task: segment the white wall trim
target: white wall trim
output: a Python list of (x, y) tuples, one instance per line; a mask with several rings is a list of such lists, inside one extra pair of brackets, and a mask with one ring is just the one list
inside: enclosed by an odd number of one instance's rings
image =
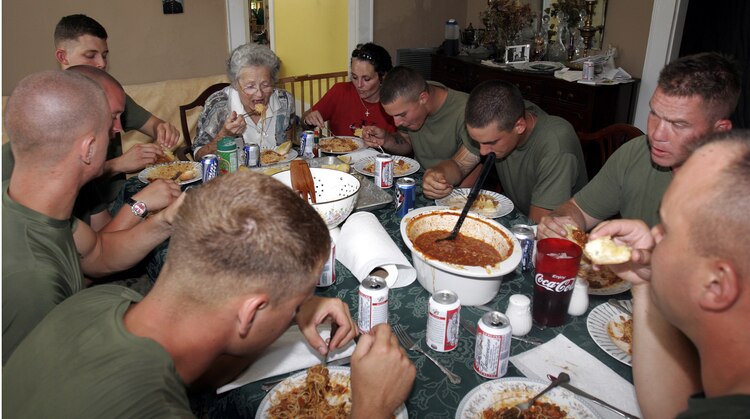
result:
[(357, 44), (369, 42), (373, 41), (373, 21), (374, 5), (373, 0), (348, 0), (348, 51), (350, 52), (354, 50)]
[(272, 51), (275, 51), (275, 26), (274, 22), (275, 10), (275, 4), (274, 0), (268, 0), (268, 15), (265, 21), (267, 28), (267, 35), (269, 38), (269, 46)]
[(226, 0), (227, 23), (228, 37), (228, 44), (230, 53), (235, 48), (246, 43), (251, 39), (249, 31), (249, 9), (247, 0)]
[(664, 66), (678, 56), (687, 8), (689, 0), (654, 0), (649, 35), (646, 53), (638, 95), (638, 99), (635, 112), (634, 125), (647, 133), (647, 120), (650, 109), (649, 104), (652, 95), (657, 85), (659, 73)]

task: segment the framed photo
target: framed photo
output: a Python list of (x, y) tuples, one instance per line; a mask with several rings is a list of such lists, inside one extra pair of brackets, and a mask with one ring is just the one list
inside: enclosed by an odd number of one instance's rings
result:
[(506, 63), (510, 64), (528, 62), (530, 58), (530, 44), (521, 45), (507, 46), (505, 53)]

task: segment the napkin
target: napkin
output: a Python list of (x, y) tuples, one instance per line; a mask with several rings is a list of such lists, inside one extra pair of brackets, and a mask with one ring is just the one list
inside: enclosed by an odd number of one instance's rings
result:
[[(219, 388), (217, 394), (232, 390), (252, 382), (302, 369), (308, 368), (323, 361), (321, 354), (307, 343), (298, 326), (293, 325), (278, 339), (261, 354), (259, 358), (234, 381)], [(349, 356), (353, 353), (356, 345), (353, 341), (348, 345), (330, 354), (329, 361)], [(330, 335), (330, 324), (321, 324), (318, 328), (323, 339), (327, 340)]]
[(416, 279), (416, 271), (374, 215), (369, 212), (358, 212), (351, 215), (343, 225), (336, 241), (336, 259), (349, 269), (360, 282), (376, 268), (383, 268), (388, 274), (385, 279), (389, 288), (397, 288), (409, 285)]
[[(511, 357), (510, 360), (526, 377), (547, 380), (547, 374), (557, 375), (561, 372), (567, 372), (571, 378), (571, 385), (581, 389), (633, 415), (641, 416), (633, 385), (561, 334), (548, 342), (533, 349)], [(590, 403), (602, 417), (606, 418), (619, 416), (604, 408)]]
[(369, 148), (365, 148), (345, 155), (351, 157), (351, 163), (353, 164), (360, 160), (380, 154), (380, 150)]

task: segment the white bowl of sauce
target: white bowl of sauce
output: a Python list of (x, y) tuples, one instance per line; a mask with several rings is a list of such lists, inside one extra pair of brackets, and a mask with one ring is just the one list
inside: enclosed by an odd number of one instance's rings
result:
[(513, 271), (521, 260), (521, 250), (518, 241), (508, 229), (497, 222), (470, 212), (467, 216), (456, 240), (435, 242), (435, 238), (446, 237), (453, 228), (461, 212), (447, 207), (430, 206), (410, 211), (402, 220), (400, 226), (401, 237), (411, 251), (413, 264), (416, 270), (419, 283), (430, 293), (443, 289), (449, 289), (457, 293), (462, 305), (482, 305), (493, 299), (497, 293), (504, 275)]

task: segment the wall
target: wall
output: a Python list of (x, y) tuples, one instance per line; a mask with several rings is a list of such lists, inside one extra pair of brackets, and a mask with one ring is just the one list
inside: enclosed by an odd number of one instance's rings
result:
[[(414, 0), (410, 1), (398, 0), (376, 0), (374, 6), (374, 27), (373, 34), (374, 42), (379, 44), (388, 50), (395, 62), (397, 48), (438, 47), (444, 39), (444, 29), (446, 20), (453, 18), (457, 19), (462, 28), (467, 25), (467, 1), (445, 0)], [(479, 19), (471, 17), (475, 27)]]
[(110, 62), (109, 71), (123, 84), (132, 84), (219, 74), (223, 73), (228, 53), (225, 0), (185, 0), (184, 14), (164, 15), (159, 0), (64, 0), (4, 0), (2, 4), (2, 94), (8, 96), (19, 80), (31, 73), (42, 70), (58, 68), (54, 55), (53, 34), (55, 26), (62, 16), (78, 13), (84, 13), (94, 18), (106, 28), (109, 35)]
[(348, 7), (347, 0), (275, 0), (274, 5), (274, 21), (275, 51), (282, 61), (281, 77), (287, 76), (333, 72), (348, 70), (350, 52), (347, 45), (348, 29), (347, 25)]
[(605, 49), (609, 44), (618, 48), (618, 55), (615, 60), (616, 64), (624, 69), (636, 78), (641, 78), (644, 65), (654, 0), (640, 0), (634, 1), (608, 0), (603, 45)]

